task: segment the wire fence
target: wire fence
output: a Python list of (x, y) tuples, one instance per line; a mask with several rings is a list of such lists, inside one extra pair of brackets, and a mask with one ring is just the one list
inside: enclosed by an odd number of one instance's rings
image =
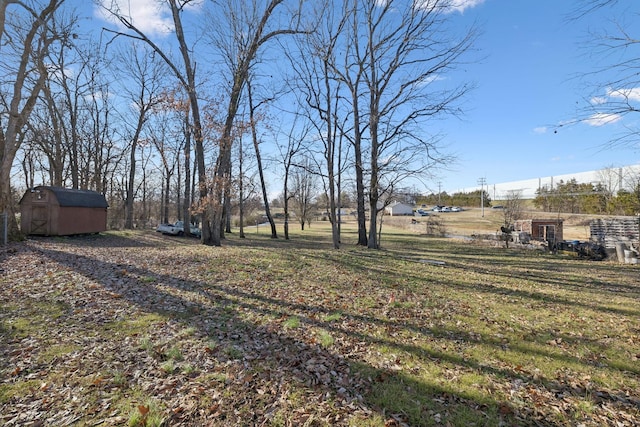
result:
[(0, 213), (0, 242), (3, 246), (7, 244), (8, 234), (8, 214), (6, 213)]

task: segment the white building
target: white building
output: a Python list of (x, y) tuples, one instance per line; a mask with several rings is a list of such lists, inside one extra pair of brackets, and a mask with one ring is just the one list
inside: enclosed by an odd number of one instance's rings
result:
[(398, 202), (394, 202), (387, 206), (385, 211), (387, 215), (394, 216), (400, 216), (413, 215), (413, 207), (410, 205)]
[[(566, 183), (574, 178), (579, 184), (590, 183), (595, 185), (601, 184), (615, 194), (621, 189), (630, 189), (640, 181), (640, 164), (638, 165), (606, 168), (600, 170), (553, 176), (535, 178), (523, 180), (500, 183), (488, 183), (484, 188), (488, 193), (492, 200), (503, 200), (507, 198), (510, 192), (519, 191), (522, 199), (532, 199), (536, 197), (536, 191), (541, 187), (554, 188), (561, 181)], [(477, 186), (472, 188), (461, 190), (464, 192), (472, 192), (481, 189)]]

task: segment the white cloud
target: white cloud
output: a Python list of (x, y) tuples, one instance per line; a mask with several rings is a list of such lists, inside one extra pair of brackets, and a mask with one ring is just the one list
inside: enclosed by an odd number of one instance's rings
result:
[[(417, 8), (421, 8), (430, 9), (434, 7), (441, 8), (447, 13), (459, 12), (462, 13), (467, 9), (483, 4), (485, 0), (447, 0), (443, 1), (431, 0), (413, 0)], [(377, 5), (385, 5), (391, 0), (376, 0)]]
[(601, 96), (597, 96), (592, 98), (591, 97), (590, 103), (593, 105), (598, 105), (605, 104), (607, 101), (607, 97)]
[(452, 12), (458, 12), (463, 13), (466, 9), (475, 7), (483, 3), (486, 0), (451, 0), (451, 3), (448, 9)]
[[(151, 37), (156, 36), (163, 36), (172, 32), (174, 28), (170, 10), (166, 3), (155, 0), (111, 0), (111, 8), (130, 19), (135, 26), (144, 33)], [(123, 25), (103, 8), (96, 6), (96, 14), (99, 18), (118, 25), (122, 29)], [(104, 0), (105, 6), (110, 5)]]
[(438, 74), (433, 74), (435, 75), (430, 75), (425, 77), (415, 84), (418, 86), (427, 86), (433, 82), (446, 80), (446, 78)]
[(606, 113), (595, 113), (586, 120), (585, 121), (588, 125), (597, 127), (605, 125), (614, 123), (621, 120), (622, 116), (618, 114)]
[(639, 86), (634, 88), (613, 89), (609, 88), (607, 91), (607, 96), (611, 98), (623, 99), (631, 101), (640, 102), (640, 90)]
[(543, 134), (547, 133), (548, 129), (546, 126), (540, 126), (542, 127), (537, 127), (533, 129), (533, 132), (537, 134)]
[(45, 65), (50, 76), (54, 77), (57, 79), (61, 80), (65, 77), (71, 79), (73, 79), (76, 73), (74, 69), (67, 67), (61, 70), (57, 64), (49, 63)]

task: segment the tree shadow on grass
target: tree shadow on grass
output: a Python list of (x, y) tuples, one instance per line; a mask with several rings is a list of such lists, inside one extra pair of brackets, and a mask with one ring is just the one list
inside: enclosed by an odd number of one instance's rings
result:
[[(469, 394), (452, 392), (449, 387), (417, 377), (392, 373), (386, 368), (371, 365), (356, 355), (346, 358), (332, 350), (315, 341), (288, 332), (277, 320), (293, 313), (308, 313), (302, 321), (338, 334), (352, 336), (369, 344), (383, 344), (424, 357), (424, 350), (411, 345), (395, 343), (388, 339), (381, 339), (341, 327), (337, 323), (319, 321), (315, 313), (327, 312), (324, 307), (288, 302), (196, 280), (188, 280), (138, 266), (139, 259), (129, 263), (113, 262), (91, 256), (42, 247), (34, 250), (50, 260), (103, 286), (105, 290), (149, 313), (154, 313), (198, 330), (199, 334), (216, 341), (215, 347), (207, 351), (207, 356), (217, 360), (213, 365), (220, 366), (228, 362), (230, 349), (238, 349), (238, 363), (248, 377), (244, 384), (245, 401), (251, 404), (274, 408), (286, 406), (270, 382), (271, 375), (261, 378), (263, 372), (277, 372), (299, 389), (303, 389), (309, 399), (318, 399), (317, 420), (333, 420), (327, 424), (347, 425), (351, 416), (364, 420), (373, 417), (383, 421), (393, 419), (417, 426), (435, 424), (435, 416), (447, 418), (455, 425), (465, 419), (484, 420), (487, 424), (499, 419), (510, 425), (527, 425), (533, 422), (518, 419), (514, 413), (499, 414), (500, 408), (504, 404), (487, 396), (481, 399)], [(261, 425), (275, 414), (258, 411), (258, 418), (237, 418), (249, 416), (244, 408), (217, 408), (214, 424), (237, 423), (244, 425)], [(175, 423), (206, 419), (200, 415), (183, 412), (168, 414)], [(465, 364), (463, 360), (443, 353), (429, 357), (449, 358), (449, 362)], [(402, 394), (391, 399), (380, 394), (386, 388)], [(405, 403), (396, 400), (416, 399), (409, 414)], [(377, 320), (355, 315), (352, 320), (357, 322)], [(285, 416), (297, 417), (295, 405)], [(375, 397), (369, 393), (377, 389)], [(152, 276), (154, 281), (143, 280)], [(276, 393), (263, 393), (271, 389)]]
[[(230, 349), (239, 349), (245, 372), (250, 372), (250, 380), (245, 383), (251, 404), (283, 408), (276, 389), (265, 398), (269, 380), (262, 379), (258, 373), (272, 370), (285, 373), (288, 382), (298, 385), (324, 403), (328, 401), (343, 418), (334, 418), (336, 425), (349, 423), (343, 414), (347, 412), (363, 417), (375, 414), (383, 420), (393, 416), (412, 425), (433, 425), (440, 421), (460, 425), (469, 419), (481, 424), (501, 419), (508, 425), (554, 425), (552, 421), (544, 422), (535, 412), (523, 417), (504, 402), (493, 398), (490, 393), (478, 394), (458, 391), (440, 379), (418, 373), (411, 374), (368, 362), (365, 355), (369, 346), (390, 348), (394, 352), (407, 354), (428, 363), (444, 364), (448, 367), (514, 381), (534, 381), (530, 374), (513, 369), (487, 366), (455, 352), (456, 344), (471, 338), (461, 329), (436, 330), (414, 323), (409, 319), (392, 319), (359, 312), (343, 312), (344, 323), (321, 320), (337, 309), (309, 301), (298, 302), (285, 297), (274, 297), (235, 286), (222, 285), (214, 280), (203, 280), (156, 272), (151, 259), (147, 259), (148, 266), (144, 267), (140, 259), (114, 262), (85, 255), (41, 247), (38, 252), (71, 270), (87, 277), (145, 311), (158, 314), (198, 329), (200, 334), (216, 340), (216, 346), (207, 354), (219, 364), (229, 360)], [(282, 320), (293, 315), (300, 317), (303, 324), (329, 331), (335, 336), (364, 343), (365, 349), (361, 352), (349, 352), (349, 345), (337, 340), (336, 345), (326, 348), (311, 336), (284, 328)], [(406, 330), (425, 338), (436, 338), (450, 341), (450, 350), (437, 350), (389, 336), (371, 335), (371, 326), (392, 331)], [(182, 260), (175, 260), (179, 266), (196, 269), (216, 259), (185, 264)], [(256, 425), (274, 415), (263, 412), (256, 419), (246, 420), (245, 425)], [(116, 240), (110, 248), (136, 247), (136, 243)], [(482, 337), (483, 344), (497, 348), (504, 344), (498, 340)], [(226, 421), (238, 420), (231, 408), (224, 416)], [(184, 420), (187, 414), (173, 415), (176, 421)], [(525, 354), (531, 349), (522, 347), (519, 351)], [(327, 415), (318, 409), (317, 416)], [(548, 357), (559, 357), (555, 354), (544, 354)], [(343, 349), (347, 360), (340, 354)], [(361, 375), (352, 375), (355, 370)]]

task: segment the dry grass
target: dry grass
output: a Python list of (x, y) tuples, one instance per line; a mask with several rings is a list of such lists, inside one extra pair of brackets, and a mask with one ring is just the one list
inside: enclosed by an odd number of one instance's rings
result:
[(331, 250), (326, 223), (315, 223), (303, 233), (293, 229), (291, 241), (269, 239), (266, 229), (251, 230), (245, 240), (230, 235), (223, 248), (204, 247), (193, 240), (166, 237), (153, 232), (111, 233), (94, 238), (36, 239), (9, 246), (0, 255), (0, 425), (265, 425), (420, 426), (443, 425), (631, 426), (640, 424), (640, 325), (638, 267), (554, 257), (542, 252), (490, 248), (448, 239), (428, 238), (402, 228), (387, 228), (379, 252), (356, 247), (353, 227), (345, 223), (341, 250)]
[[(497, 232), (504, 223), (504, 214), (502, 210), (485, 208), (483, 217), (480, 207), (459, 212), (441, 213), (433, 214), (428, 217), (385, 217), (385, 224), (411, 231), (419, 234), (423, 233), (430, 218), (436, 218), (444, 224), (447, 234), (466, 236), (493, 233)], [(598, 216), (592, 215), (564, 214), (552, 214), (535, 211), (528, 211), (523, 214), (523, 219), (540, 218), (562, 218), (564, 222), (564, 237), (568, 240), (589, 240), (590, 236), (589, 224), (590, 220)], [(412, 219), (418, 220), (418, 225), (411, 224)]]

